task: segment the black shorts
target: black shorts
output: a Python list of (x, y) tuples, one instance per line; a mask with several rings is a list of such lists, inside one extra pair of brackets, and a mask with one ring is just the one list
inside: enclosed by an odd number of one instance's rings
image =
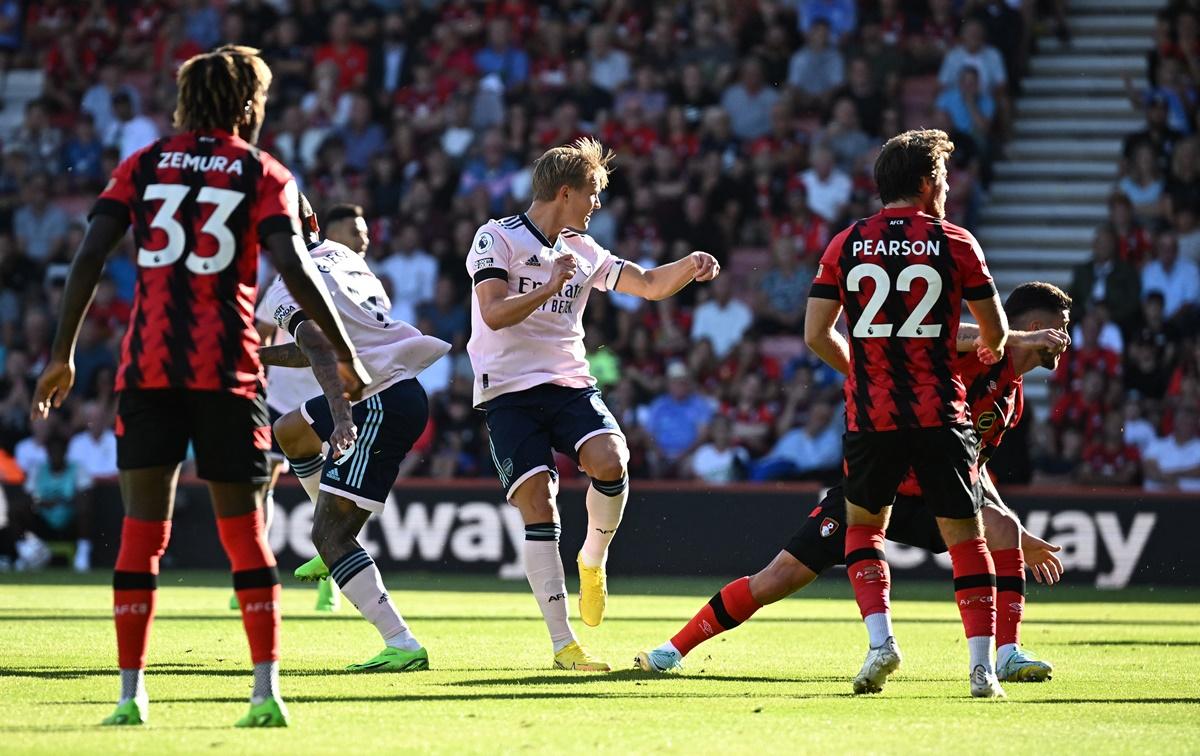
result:
[[(400, 464), (425, 429), (429, 414), (428, 398), (422, 386), (413, 378), (395, 384), (353, 406), (352, 416), (359, 433), (353, 450), (337, 459), (327, 458), (320, 481), (320, 489), (352, 501), (365, 510), (377, 513), (382, 511), (397, 477)], [(323, 442), (333, 433), (334, 424), (328, 403), (323, 395), (309, 400), (301, 407), (302, 414)]]
[(845, 461), (845, 496), (849, 501), (876, 514), (893, 503), (898, 487), (911, 468), (915, 472), (928, 508), (935, 516), (959, 519), (972, 518), (983, 504), (982, 487), (979, 478), (976, 431), (968, 426), (944, 426), (942, 427), (871, 432), (851, 431), (844, 434), (843, 452)]
[(272, 427), (270, 453), (279, 459), (283, 459), (286, 464), (286, 456), (283, 452), (276, 439), (273, 432), (273, 425), (283, 414), (268, 406), (268, 415), (270, 423)]
[(189, 442), (193, 445), (197, 475), (208, 482), (261, 483), (270, 479), (270, 465), (267, 454), (271, 445), (271, 429), (265, 402), (262, 396), (251, 399), (228, 392), (179, 389), (126, 389), (118, 397), (117, 440), (118, 469), (127, 470), (180, 464), (186, 458)]
[(509, 499), (520, 484), (538, 472), (547, 471), (554, 477), (558, 475), (552, 451), (557, 450), (577, 460), (579, 447), (592, 437), (605, 434), (622, 435), (616, 419), (604, 404), (597, 388), (571, 388), (548, 383), (525, 390), (502, 395), (484, 404), (491, 453), (501, 484)]
[[(818, 575), (830, 567), (844, 563), (846, 526), (845, 499), (842, 486), (834, 486), (784, 547), (786, 551)], [(919, 497), (897, 496), (885, 536), (890, 540), (936, 553), (942, 553), (947, 550), (934, 517), (924, 505), (924, 499)]]

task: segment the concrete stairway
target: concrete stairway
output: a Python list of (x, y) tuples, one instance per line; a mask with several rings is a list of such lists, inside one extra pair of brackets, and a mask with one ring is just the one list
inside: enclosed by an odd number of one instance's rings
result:
[[(1093, 230), (1107, 218), (1106, 200), (1116, 180), (1122, 137), (1141, 128), (1144, 118), (1129, 104), (1122, 77), (1129, 74), (1139, 86), (1146, 78), (1146, 54), (1153, 45), (1154, 16), (1166, 0), (1069, 0), (1069, 24), (1074, 38), (1067, 48), (1048, 37), (1042, 39), (1016, 105), (1015, 134), (1007, 148), (1005, 161), (997, 163), (989, 200), (976, 231), (1002, 296), (1024, 280), (1043, 280), (1067, 287), (1072, 266), (1088, 260)], [(1026, 381), (1027, 397), (1044, 410), (1047, 386), (1045, 380)]]
[(1066, 286), (1071, 266), (1088, 259), (1093, 229), (1107, 217), (1106, 199), (1115, 181), (1122, 137), (1141, 128), (1143, 120), (1126, 98), (1122, 76), (1129, 74), (1137, 83), (1145, 80), (1146, 54), (1151, 48), (1155, 12), (1165, 4), (1164, 0), (1070, 0), (1071, 45), (1062, 48), (1053, 38), (1043, 38), (1016, 104), (1015, 132), (1003, 162), (996, 164), (996, 177), (977, 232), (1002, 294), (1021, 282), (1035, 278)]

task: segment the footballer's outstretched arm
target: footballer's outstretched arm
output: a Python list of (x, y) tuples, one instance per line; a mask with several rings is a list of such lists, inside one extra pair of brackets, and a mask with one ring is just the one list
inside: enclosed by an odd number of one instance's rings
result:
[(1008, 335), (1008, 324), (1007, 317), (1000, 303), (999, 295), (993, 291), (989, 298), (977, 300), (967, 300), (968, 309), (979, 324), (980, 332), (978, 346), (990, 352), (996, 362), (1002, 357), (1004, 348)]
[[(1062, 351), (1070, 345), (1070, 337), (1065, 331), (1058, 329), (1042, 329), (1030, 331), (1009, 330), (1007, 345), (1023, 348), (1034, 349), (1050, 349), (1054, 351)], [(959, 327), (956, 345), (958, 352), (966, 352), (973, 351), (976, 347), (980, 332), (979, 326), (973, 323), (963, 322)]]
[(318, 274), (312, 260), (301, 244), (300, 237), (290, 232), (278, 231), (269, 235), (265, 241), (273, 263), (299, 307), (326, 335), (337, 357), (337, 368), (346, 393), (350, 399), (358, 399), (369, 380), (369, 375), (358, 360), (353, 346), (325, 288), (318, 283)]
[(650, 300), (660, 300), (671, 296), (684, 288), (694, 280), (698, 282), (712, 281), (720, 274), (720, 264), (711, 254), (696, 250), (686, 257), (668, 264), (648, 270), (630, 261), (624, 263), (616, 284), (617, 291)]
[(92, 300), (106, 260), (124, 235), (130, 222), (106, 213), (96, 213), (90, 222), (69, 270), (63, 295), (62, 307), (49, 361), (38, 381), (34, 394), (31, 412), (34, 417), (45, 417), (51, 407), (60, 407), (72, 387), (75, 377), (74, 354), (81, 323)]
[(849, 375), (849, 348), (845, 338), (836, 329), (836, 323), (843, 309), (839, 300), (810, 296), (806, 305), (805, 330), (805, 340), (810, 349), (826, 363), (843, 375)]

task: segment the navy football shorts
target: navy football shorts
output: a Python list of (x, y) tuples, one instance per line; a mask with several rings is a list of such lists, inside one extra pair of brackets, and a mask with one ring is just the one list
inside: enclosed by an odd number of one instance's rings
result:
[(523, 482), (539, 472), (548, 471), (553, 479), (558, 475), (552, 451), (557, 450), (578, 461), (578, 450), (588, 439), (605, 434), (623, 435), (615, 418), (605, 405), (597, 388), (571, 388), (549, 383), (500, 396), (481, 405), (486, 414), (491, 455), (502, 487), (509, 499)]
[[(413, 378), (395, 384), (353, 406), (352, 415), (358, 430), (357, 440), (352, 450), (337, 459), (327, 458), (320, 481), (320, 489), (355, 502), (361, 508), (374, 513), (381, 512), (398, 474), (400, 464), (425, 429), (429, 415), (428, 399), (423, 387)], [(302, 414), (321, 439), (326, 442), (333, 431), (334, 424), (327, 401), (323, 395), (309, 400), (301, 407)]]

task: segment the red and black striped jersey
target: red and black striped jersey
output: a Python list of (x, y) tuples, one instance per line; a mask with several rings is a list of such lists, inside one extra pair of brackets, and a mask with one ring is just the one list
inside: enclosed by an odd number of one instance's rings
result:
[(822, 257), (810, 296), (841, 301), (849, 325), (850, 371), (844, 386), (847, 426), (850, 431), (880, 431), (968, 424), (965, 386), (955, 369), (957, 334), (963, 299), (977, 300), (990, 298), (996, 291), (978, 243), (968, 231), (913, 208), (894, 208), (856, 222), (833, 238)]
[[(955, 365), (966, 386), (972, 421), (976, 430), (980, 467), (990, 458), (1006, 431), (1016, 426), (1023, 414), (1024, 405), (1022, 376), (1017, 374), (1007, 352), (1000, 362), (990, 366), (984, 365), (973, 352), (960, 355)], [(897, 494), (908, 496), (922, 496), (922, 490), (911, 470), (898, 489)]]
[(132, 224), (138, 267), (135, 298), (116, 379), (116, 390), (174, 388), (229, 391), (244, 396), (256, 396), (263, 384), (263, 372), (257, 354), (259, 339), (253, 322), (260, 240), (275, 232), (299, 233), (297, 217), (297, 188), (289, 171), (269, 155), (227, 131), (185, 133), (160, 139), (121, 162), (90, 214), (107, 214)]

